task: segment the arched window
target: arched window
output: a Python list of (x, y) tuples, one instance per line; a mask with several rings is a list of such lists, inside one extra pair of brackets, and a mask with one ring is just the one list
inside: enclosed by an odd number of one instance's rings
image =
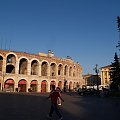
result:
[(19, 74), (27, 74), (27, 60), (24, 58), (23, 57), (20, 61), (19, 66)]
[(47, 76), (47, 69), (48, 65), (47, 62), (42, 62), (41, 69), (41, 76)]

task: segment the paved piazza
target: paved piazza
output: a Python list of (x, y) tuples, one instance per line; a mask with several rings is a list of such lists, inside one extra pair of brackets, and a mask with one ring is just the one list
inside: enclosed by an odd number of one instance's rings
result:
[[(75, 93), (70, 93), (72, 94), (67, 93), (62, 95), (65, 101), (60, 108), (63, 115), (63, 120), (118, 120), (120, 112), (120, 98), (102, 98), (94, 96), (80, 96)], [(49, 111), (50, 105), (50, 100), (48, 100), (45, 98), (49, 95), (47, 93), (43, 94), (45, 93), (0, 93), (0, 120), (47, 120), (47, 118), (46, 117)], [(53, 116), (54, 120), (58, 120), (58, 119), (55, 113)]]

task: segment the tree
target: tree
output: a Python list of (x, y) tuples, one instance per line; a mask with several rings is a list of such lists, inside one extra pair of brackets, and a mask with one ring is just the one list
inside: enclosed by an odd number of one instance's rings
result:
[(111, 68), (109, 73), (110, 75), (111, 85), (110, 86), (111, 90), (113, 90), (118, 91), (120, 86), (120, 64), (119, 59), (117, 55), (117, 53), (115, 53), (114, 60), (115, 61), (111, 64)]

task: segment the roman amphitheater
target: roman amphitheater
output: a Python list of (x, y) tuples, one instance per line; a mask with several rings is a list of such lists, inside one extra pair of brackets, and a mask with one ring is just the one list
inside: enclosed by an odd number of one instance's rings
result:
[(73, 61), (70, 57), (64, 58), (55, 57), (53, 52), (49, 50), (47, 54), (43, 53), (34, 54), (30, 54), (25, 52), (20, 52), (8, 50), (0, 50), (0, 91), (13, 92), (49, 92), (51, 89), (51, 85), (59, 86), (62, 90), (68, 91), (69, 90), (73, 91), (82, 86), (83, 82), (82, 73), (82, 68), (80, 64), (76, 62)]

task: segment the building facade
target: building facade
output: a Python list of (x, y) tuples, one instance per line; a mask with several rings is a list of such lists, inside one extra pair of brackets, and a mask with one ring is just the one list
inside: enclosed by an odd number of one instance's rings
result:
[(111, 82), (110, 81), (110, 77), (109, 73), (111, 66), (110, 65), (106, 65), (108, 66), (101, 67), (101, 85), (104, 87), (109, 87), (109, 86)]
[(100, 75), (96, 76), (98, 75), (89, 74), (89, 73), (85, 75), (83, 75), (84, 82), (85, 80), (85, 85), (89, 87), (93, 87), (97, 86), (97, 81), (99, 86), (100, 84), (101, 86), (101, 80)]
[(62, 89), (66, 89), (72, 90), (77, 89), (77, 88), (82, 86), (83, 82), (84, 82), (82, 76), (82, 68), (80, 64), (75, 62), (71, 59), (69, 57), (67, 58), (61, 58), (55, 57), (53, 52), (49, 50), (47, 54), (44, 53), (32, 54), (27, 53), (23, 52), (19, 52), (7, 50), (0, 50), (0, 89), (1, 91), (18, 92), (26, 92), (30, 91), (35, 92), (49, 92), (51, 89), (51, 85), (59, 86)]

